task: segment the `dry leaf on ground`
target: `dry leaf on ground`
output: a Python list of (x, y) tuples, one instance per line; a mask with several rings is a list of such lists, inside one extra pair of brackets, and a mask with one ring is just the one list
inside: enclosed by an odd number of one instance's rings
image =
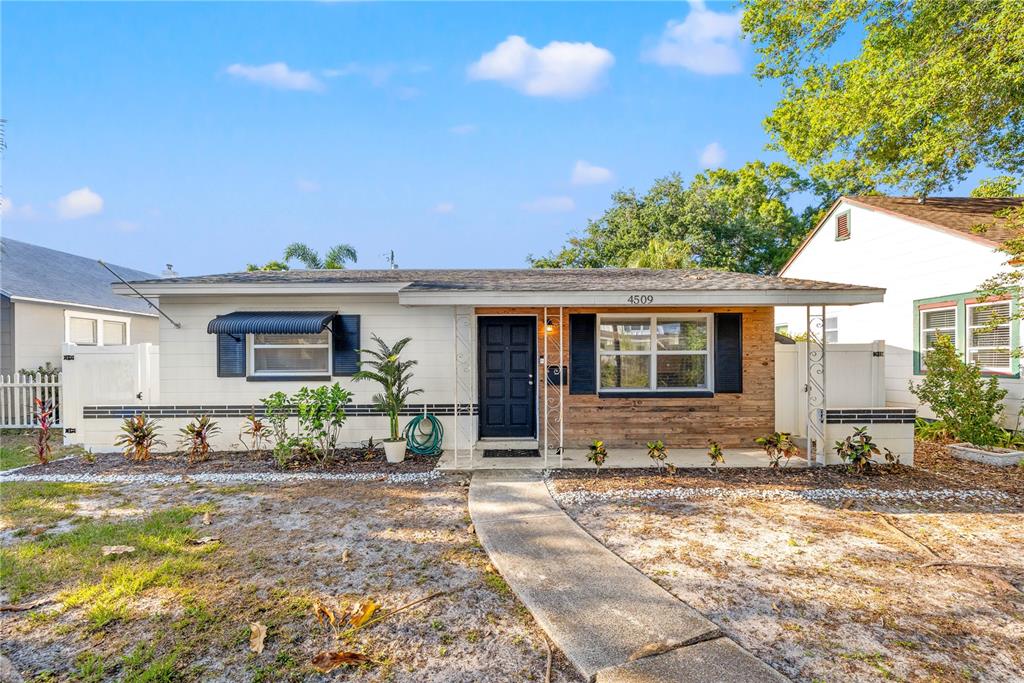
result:
[(314, 668), (323, 673), (327, 673), (342, 666), (349, 665), (356, 665), (373, 661), (365, 656), (355, 652), (339, 651), (325, 651), (319, 653), (312, 658), (311, 663)]
[(367, 598), (351, 606), (347, 614), (347, 618), (350, 624), (354, 628), (358, 628), (365, 624), (379, 607), (377, 603), (369, 598)]
[(192, 540), (189, 542), (195, 545), (203, 545), (220, 541), (220, 536), (204, 536)]
[(210, 525), (211, 523), (211, 517), (210, 512), (205, 512), (202, 519), (202, 523), (205, 525)]
[(136, 548), (134, 546), (122, 545), (116, 545), (112, 546), (102, 546), (102, 556), (114, 555), (118, 555), (135, 552)]
[(251, 632), (250, 637), (250, 650), (258, 654), (262, 654), (264, 647), (264, 642), (267, 632), (267, 627), (259, 622), (252, 622), (250, 625)]
[(336, 622), (336, 616), (333, 610), (319, 601), (315, 601), (313, 605), (314, 614), (320, 624), (323, 625), (327, 622), (333, 627)]

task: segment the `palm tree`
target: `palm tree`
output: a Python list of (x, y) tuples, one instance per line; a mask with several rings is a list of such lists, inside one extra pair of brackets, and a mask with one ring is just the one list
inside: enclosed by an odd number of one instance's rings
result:
[(309, 269), (344, 269), (346, 261), (357, 262), (357, 251), (350, 245), (344, 243), (333, 246), (327, 251), (325, 259), (321, 259), (320, 255), (306, 244), (297, 242), (287, 245), (284, 254), (284, 261), (297, 260), (304, 264)]
[(645, 249), (638, 249), (631, 254), (626, 267), (633, 268), (666, 269), (683, 269), (693, 267), (693, 261), (689, 245), (680, 241), (672, 241), (655, 238), (650, 241)]

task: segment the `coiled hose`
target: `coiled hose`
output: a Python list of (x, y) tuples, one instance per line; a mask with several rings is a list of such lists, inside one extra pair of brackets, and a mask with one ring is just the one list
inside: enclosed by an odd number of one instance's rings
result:
[[(440, 453), (443, 439), (443, 428), (441, 423), (433, 414), (425, 413), (416, 416), (406, 425), (403, 434), (407, 442), (407, 448), (413, 453), (419, 455), (436, 455)], [(430, 423), (429, 429), (425, 429), (426, 423)]]

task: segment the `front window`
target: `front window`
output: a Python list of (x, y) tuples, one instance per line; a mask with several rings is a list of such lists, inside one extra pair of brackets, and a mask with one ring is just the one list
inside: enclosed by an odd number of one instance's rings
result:
[(254, 373), (258, 375), (321, 375), (330, 373), (330, 343), (329, 332), (318, 334), (252, 334), (252, 352)]
[(118, 346), (127, 344), (127, 326), (124, 322), (105, 320), (103, 323), (103, 344), (106, 346)]
[(826, 317), (825, 322), (825, 343), (838, 343), (839, 337), (839, 328), (838, 317)]
[(923, 357), (935, 346), (939, 336), (949, 337), (955, 347), (957, 343), (957, 312), (955, 306), (927, 309), (921, 311), (921, 347)]
[(977, 364), (984, 372), (1001, 373), (1012, 373), (1010, 346), (1011, 342), (1010, 319), (1010, 301), (994, 303), (971, 304), (967, 306), (967, 324), (968, 362)]
[(602, 317), (599, 326), (599, 373), (601, 389), (611, 391), (639, 391), (696, 390), (707, 389), (710, 385), (709, 372), (710, 327), (708, 316), (667, 316), (637, 317)]

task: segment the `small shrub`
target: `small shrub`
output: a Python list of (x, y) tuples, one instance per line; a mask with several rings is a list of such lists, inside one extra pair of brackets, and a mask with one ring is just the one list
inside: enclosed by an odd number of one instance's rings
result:
[(915, 436), (919, 439), (926, 441), (943, 441), (952, 438), (952, 434), (943, 420), (927, 420), (918, 416), (915, 421)]
[(36, 431), (34, 448), (36, 456), (40, 464), (44, 465), (48, 464), (52, 451), (52, 447), (50, 443), (54, 409), (52, 401), (48, 400), (44, 402), (38, 398), (34, 398), (34, 421), (39, 425)]
[(590, 445), (587, 459), (594, 464), (599, 475), (602, 466), (604, 465), (608, 455), (604, 442), (600, 440), (594, 440), (594, 442)]
[(711, 467), (716, 467), (717, 465), (725, 462), (724, 453), (720, 444), (713, 440), (709, 440), (708, 443), (709, 447), (708, 448), (707, 454), (710, 460)]
[(292, 408), (287, 395), (283, 392), (278, 391), (261, 400), (264, 406), (264, 414), (270, 426), (268, 442), (272, 442), (272, 455), (279, 468), (284, 469), (289, 465), (293, 458), (293, 451), (296, 444), (296, 439), (288, 430), (288, 420)]
[(838, 456), (848, 463), (851, 470), (861, 474), (871, 467), (873, 456), (881, 454), (878, 446), (872, 441), (872, 437), (868, 434), (866, 426), (854, 430), (853, 434), (842, 441), (835, 442), (835, 450)]
[(798, 454), (799, 450), (796, 445), (792, 442), (790, 433), (782, 432), (776, 432), (769, 435), (755, 439), (755, 442), (764, 449), (769, 459), (769, 464), (772, 469), (779, 469), (782, 459), (785, 458), (785, 463), (783, 467), (787, 466), (790, 459)]
[(190, 465), (205, 460), (210, 450), (209, 438), (220, 432), (219, 425), (208, 416), (204, 415), (195, 419), (180, 430), (180, 444), (186, 451), (188, 455), (188, 461)]
[(152, 448), (157, 445), (167, 445), (158, 437), (159, 429), (157, 421), (149, 418), (144, 413), (135, 416), (125, 418), (121, 428), (122, 434), (115, 439), (114, 444), (122, 447), (125, 455), (131, 460), (137, 462), (143, 462), (150, 458)]
[(262, 419), (258, 418), (254, 415), (249, 415), (244, 421), (239, 433), (239, 440), (246, 449), (249, 454), (259, 453), (265, 449), (267, 443), (271, 437), (269, 426)]
[(894, 468), (900, 465), (901, 456), (893, 451), (886, 446), (884, 449), (884, 455), (887, 465)]
[(271, 452), (276, 465), (280, 469), (287, 469), (291, 463), (295, 460), (295, 449), (298, 444), (298, 440), (293, 437), (284, 441), (280, 441), (275, 444)]
[(945, 335), (939, 335), (934, 347), (928, 351), (925, 362), (927, 372), (919, 383), (910, 382), (910, 391), (923, 403), (928, 404), (938, 418), (943, 421), (955, 438), (983, 447), (991, 447), (997, 443), (1001, 429), (995, 422), (995, 418), (1002, 412), (1002, 401), (1008, 391), (999, 387), (997, 377), (984, 378), (978, 365), (964, 362), (951, 339)]
[(662, 440), (647, 442), (648, 453), (649, 457), (654, 461), (659, 471), (663, 470), (668, 456), (668, 451)]
[(302, 444), (320, 464), (324, 465), (336, 449), (342, 428), (346, 419), (345, 407), (351, 400), (351, 392), (341, 388), (338, 383), (328, 386), (321, 386), (314, 389), (303, 387), (293, 396), (293, 403), (297, 407)]

